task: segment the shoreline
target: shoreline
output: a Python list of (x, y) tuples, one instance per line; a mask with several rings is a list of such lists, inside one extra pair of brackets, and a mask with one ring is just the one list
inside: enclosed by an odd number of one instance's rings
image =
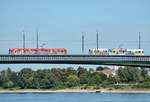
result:
[(143, 89), (144, 90), (138, 89), (140, 90), (135, 89), (137, 90), (132, 89), (128, 90), (119, 90), (113, 89), (115, 90), (100, 89), (65, 89), (57, 90), (53, 90), (45, 89), (47, 90), (37, 89), (23, 89), (21, 90), (0, 90), (0, 94), (11, 94), (15, 93), (13, 94), (18, 93), (22, 94), (25, 93), (42, 93), (40, 94), (45, 93), (111, 93), (118, 94), (116, 93), (120, 94), (118, 93), (123, 94), (150, 94), (150, 88), (149, 90)]

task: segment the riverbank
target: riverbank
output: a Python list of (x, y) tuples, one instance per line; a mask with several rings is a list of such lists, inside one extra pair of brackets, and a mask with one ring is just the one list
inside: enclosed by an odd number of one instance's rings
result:
[(22, 90), (0, 90), (1, 95), (3, 93), (133, 93), (133, 94), (137, 93), (142, 94), (150, 94), (150, 90), (143, 90), (145, 89), (141, 90), (132, 90), (134, 89), (126, 90), (119, 90), (113, 89), (115, 90), (100, 89), (69, 89), (55, 90), (43, 90), (39, 89), (41, 90), (37, 89), (26, 89)]

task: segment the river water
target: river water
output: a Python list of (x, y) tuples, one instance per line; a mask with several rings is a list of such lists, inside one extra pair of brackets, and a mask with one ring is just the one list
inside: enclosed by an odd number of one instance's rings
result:
[(0, 102), (150, 102), (150, 94), (118, 94), (102, 93), (51, 93), (49, 94), (0, 94)]

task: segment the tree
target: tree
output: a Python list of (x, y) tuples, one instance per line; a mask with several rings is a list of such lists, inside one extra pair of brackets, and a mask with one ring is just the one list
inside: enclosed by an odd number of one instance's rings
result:
[(93, 72), (95, 70), (93, 68), (89, 68), (89, 73)]
[(68, 67), (66, 70), (66, 74), (67, 76), (72, 75), (77, 75), (77, 71), (71, 67)]
[(13, 82), (14, 83), (14, 87), (18, 86), (17, 82), (18, 84), (18, 79), (17, 72), (11, 72), (10, 77), (9, 75), (9, 80)]
[(104, 70), (110, 70), (110, 68), (108, 67), (104, 67)]
[(64, 76), (65, 72), (62, 72), (64, 71), (59, 68), (52, 68), (51, 71), (54, 75), (54, 78), (55, 76), (56, 80), (63, 81), (64, 80)]
[[(3, 70), (0, 72), (0, 86), (4, 87), (4, 88), (11, 88), (11, 87), (17, 86), (17, 82), (16, 82), (17, 81), (17, 77), (15, 77), (15, 79), (14, 79), (14, 72), (11, 71), (11, 69), (9, 68), (7, 70)], [(16, 76), (16, 75), (15, 76)]]
[(47, 89), (56, 87), (55, 84), (56, 86), (55, 82), (56, 84), (56, 78), (55, 80), (54, 76), (50, 70), (38, 70), (37, 72), (37, 76), (39, 83), (40, 88), (45, 89)]
[(140, 70), (137, 68), (130, 67), (127, 67), (123, 68), (119, 68), (118, 72), (117, 70), (117, 75), (119, 78), (121, 82), (138, 82), (140, 78)]
[(99, 85), (101, 83), (103, 83), (101, 82), (107, 79), (107, 76), (106, 75), (102, 73), (96, 73), (98, 72), (94, 73), (91, 73), (89, 77), (88, 78), (89, 80), (88, 81), (89, 85)]
[(25, 68), (21, 70), (18, 74), (18, 84), (20, 87), (24, 89), (25, 88), (33, 88), (34, 84), (33, 82), (33, 78), (34, 72), (33, 73), (32, 69), (28, 68)]
[(5, 88), (11, 88), (15, 85), (14, 84), (12, 81), (9, 80), (7, 81), (3, 84), (4, 89)]
[(141, 81), (144, 81), (148, 76), (148, 71), (143, 68), (142, 70), (141, 68)]
[(107, 80), (110, 84), (115, 84), (116, 82), (116, 81), (115, 77), (114, 77), (110, 75)]
[(67, 87), (74, 87), (79, 85), (80, 81), (78, 77), (74, 75), (71, 75), (67, 77), (67, 79), (66, 83)]
[(78, 77), (80, 78), (80, 84), (87, 84), (88, 82), (88, 78), (89, 72), (87, 71), (88, 70), (82, 67), (80, 65), (77, 70)]

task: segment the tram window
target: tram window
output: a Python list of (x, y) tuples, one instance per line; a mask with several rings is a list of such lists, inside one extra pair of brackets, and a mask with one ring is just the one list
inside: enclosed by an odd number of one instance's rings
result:
[(45, 54), (46, 51), (41, 51), (41, 53)]
[(62, 51), (60, 50), (58, 50), (58, 53), (62, 53)]
[(45, 54), (46, 51), (41, 51), (42, 54)]
[(49, 51), (49, 54), (53, 54), (54, 51)]
[(24, 51), (20, 51), (20, 54), (23, 54)]
[(17, 53), (20, 53), (20, 51), (17, 51)]
[(109, 52), (112, 52), (111, 48), (110, 50), (109, 48)]
[(56, 54), (56, 51), (52, 51), (52, 54)]
[(136, 53), (141, 53), (141, 51), (136, 51)]
[(49, 51), (50, 55), (52, 52), (53, 51)]
[(39, 51), (32, 51), (34, 55), (35, 54), (39, 54)]
[(61, 49), (60, 53), (64, 53), (63, 49), (62, 51)]
[(41, 51), (41, 53), (45, 54), (49, 54), (48, 53), (47, 51)]
[(119, 53), (124, 53), (124, 51), (119, 51)]
[(51, 51), (51, 54), (55, 53), (53, 52), (55, 51)]
[(48, 51), (45, 51), (45, 54), (48, 54)]
[(9, 51), (9, 54), (13, 52), (11, 51)]
[(97, 53), (100, 53), (102, 51), (98, 50), (97, 49)]
[(130, 51), (128, 51), (128, 53), (133, 53)]
[(93, 53), (93, 51), (89, 50), (89, 53)]
[(29, 53), (29, 51), (24, 51), (24, 53)]

